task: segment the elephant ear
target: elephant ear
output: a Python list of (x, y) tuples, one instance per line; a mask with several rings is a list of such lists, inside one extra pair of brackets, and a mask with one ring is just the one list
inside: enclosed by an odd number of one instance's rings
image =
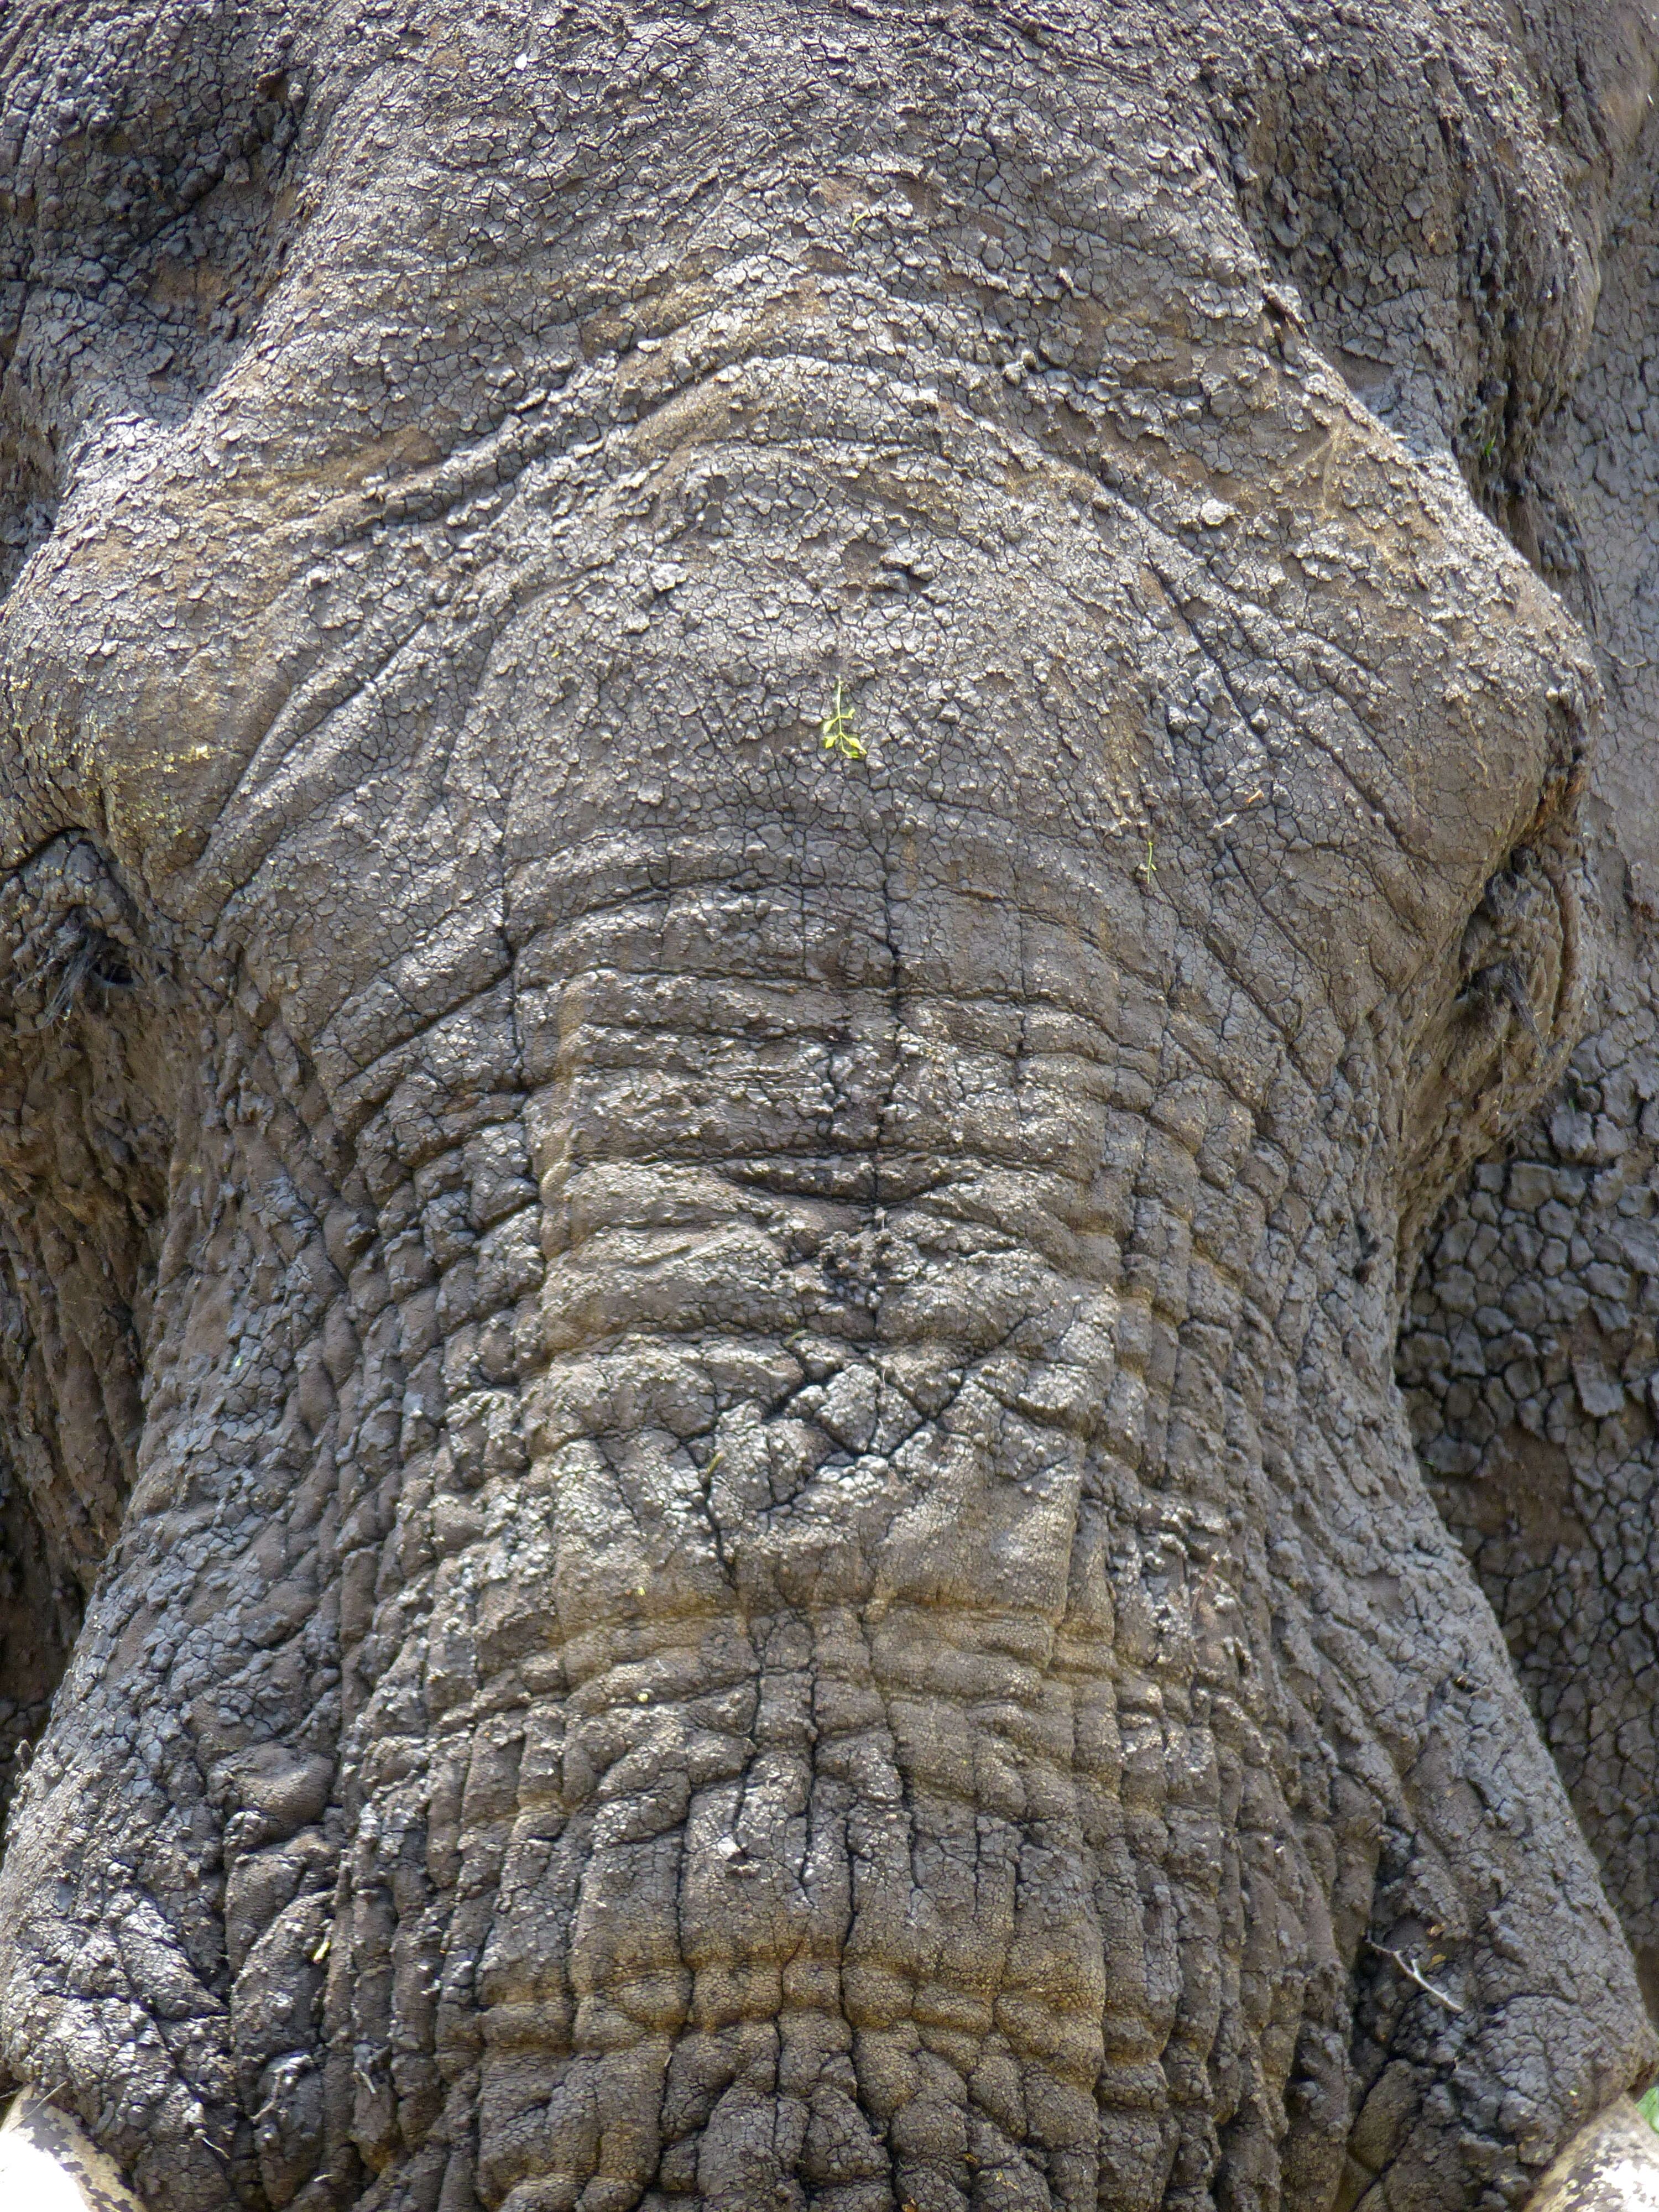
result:
[(15, 2098), (0, 2128), (0, 2201), (9, 2212), (145, 2212), (140, 2202), (121, 2179), (114, 2163), (100, 2151), (75, 2121), (44, 2099), (27, 2090)]

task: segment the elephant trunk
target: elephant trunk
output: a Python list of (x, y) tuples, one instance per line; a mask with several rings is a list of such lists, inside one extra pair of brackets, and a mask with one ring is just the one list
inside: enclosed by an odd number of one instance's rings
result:
[[(11, 2212), (145, 2212), (113, 2165), (69, 2113), (27, 2092), (16, 2098), (0, 2128), (0, 2177)], [(1528, 2199), (1528, 2212), (1650, 2212), (1659, 2203), (1659, 2149), (1651, 2130), (1628, 2100), (1619, 2100), (1575, 2132)]]
[[(520, 944), (512, 975), (377, 1075), (387, 1127), (418, 1132), (441, 1071), (492, 1032), (514, 1043), (474, 1135), (413, 1161), (404, 1199), (404, 1480), (391, 1528), (347, 1564), (348, 1856), (333, 1936), (326, 2029), (329, 2134), (380, 2168), (523, 2212), (689, 2198), (730, 2212), (763, 2203), (1149, 2207), (1208, 2191), (1224, 2160), (1236, 2203), (1326, 2202), (1346, 2171), (1455, 2191), (1457, 2157), (1539, 2159), (1619, 2084), (1626, 1999), (1580, 1977), (1585, 1880), (1556, 1786), (1419, 1483), (1388, 1382), (1394, 1162), (1376, 1139), (1395, 1040), (1297, 1056), (1237, 995), (1224, 1047), (1202, 1018), (1232, 987), (1154, 883), (1121, 877), (1109, 896), (1031, 838), (1012, 878), (962, 815), (906, 820), (902, 801), (828, 774), (814, 842), (836, 857), (803, 897), (798, 864), (759, 848), (736, 877), (676, 852), (673, 884), (580, 898), (573, 872), (628, 874), (624, 843), (525, 862), (515, 892), (552, 919)], [(1521, 1791), (1559, 1823), (1553, 1858), (1509, 1825)], [(1555, 2072), (1496, 2121), (1540, 2040)], [(1451, 2153), (1431, 2094), (1450, 2080), (1464, 2149)]]

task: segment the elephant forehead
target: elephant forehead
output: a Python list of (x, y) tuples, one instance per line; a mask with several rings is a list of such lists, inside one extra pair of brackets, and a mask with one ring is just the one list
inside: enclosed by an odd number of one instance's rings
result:
[[(531, 451), (506, 483), (446, 483), (452, 462), (339, 495), (348, 528), (306, 489), (202, 479), (189, 452), (128, 490), (101, 532), (43, 562), (9, 617), (10, 693), (36, 777), (83, 809), (94, 793), (122, 859), (210, 927), (228, 908), (274, 980), (317, 1000), (312, 1033), (367, 975), (515, 898), (556, 912), (686, 840), (745, 827), (830, 841), (829, 871), (861, 883), (878, 860), (971, 878), (980, 826), (1020, 831), (1029, 866), (1117, 881), (1143, 864), (1200, 872), (1230, 851), (1298, 945), (1317, 944), (1331, 914), (1376, 915), (1381, 971), (1397, 976), (1461, 915), (1551, 774), (1566, 773), (1592, 684), (1556, 605), (1460, 496), (1428, 477), (1310, 358), (1287, 368), (1260, 313), (1224, 360), (1244, 416), (1207, 465), (1176, 438), (1127, 439), (1105, 408), (1055, 441), (942, 396), (949, 361), (922, 333), (902, 380), (806, 353), (743, 360), (664, 406), (704, 419), (617, 425), (587, 453)], [(849, 845), (826, 794), (869, 793), (880, 830)], [(925, 807), (950, 807), (949, 851), (933, 851)]]
[[(1157, 830), (1157, 811), (1262, 854), (1321, 915), (1388, 866), (1355, 847), (1401, 848), (1410, 872), (1452, 865), (1454, 908), (1532, 808), (1565, 744), (1544, 695), (1583, 696), (1567, 628), (1470, 508), (1453, 474), (1417, 462), (1355, 404), (1273, 299), (1179, 44), (1128, 18), (1113, 59), (1093, 9), (1055, 14), (1065, 66), (942, 43), (896, 12), (873, 25), (847, 70), (798, 24), (737, 8), (723, 25), (645, 24), (601, 77), (594, 26), (475, 25), (419, 64), (377, 49), (354, 87), (340, 55), (311, 170), (319, 213), (262, 309), (255, 342), (191, 412), (84, 439), (56, 534), (8, 605), (3, 641), (18, 854), (67, 819), (106, 821), (118, 851), (167, 901), (211, 915), (274, 864), (292, 892), (307, 830), (349, 790), (365, 836), (380, 844), (465, 730), (501, 732), (506, 660), (533, 623), (597, 694), (635, 653), (658, 732), (703, 729), (706, 754), (792, 725), (810, 756), (836, 677), (885, 683), (882, 711), (907, 728), (879, 764), (892, 781), (952, 772), (951, 744), (1009, 805), (1063, 804), (1091, 834)], [(1561, 296), (1594, 290), (1554, 169), (1522, 178)], [(1429, 98), (1424, 55), (1383, 41), (1376, 59), (1407, 104)], [(528, 722), (519, 781), (563, 777)], [(902, 128), (872, 134), (866, 105), (878, 95)], [(1543, 337), (1565, 362), (1577, 308)]]

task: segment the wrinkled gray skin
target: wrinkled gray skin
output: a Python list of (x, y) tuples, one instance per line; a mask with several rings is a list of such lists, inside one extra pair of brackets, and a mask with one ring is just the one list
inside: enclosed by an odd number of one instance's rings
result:
[(1650, 388), (1659, 393), (1659, 134), (1650, 116), (1647, 144), (1626, 173), (1603, 247), (1603, 291), (1586, 369), (1548, 444), (1546, 471), (1572, 530), (1554, 532), (1545, 572), (1592, 626), (1608, 700), (1584, 811), (1601, 939), (1592, 1017), (1564, 1085), (1452, 1205), (1431, 1247), (1404, 1323), (1399, 1370), (1438, 1502), (1463, 1539), (1493, 1604), (1636, 1954), (1650, 2011), (1659, 2015), (1659, 813), (1652, 786), (1659, 745), (1659, 659), (1652, 643), (1659, 594), (1659, 441)]
[[(0, 622), (0, 1139), (6, 1536), (39, 1633), (7, 1632), (13, 1732), (33, 1735), (58, 1648), (73, 1644), (0, 1866), (0, 2045), (9, 2072), (76, 2114), (154, 2208), (916, 2212), (1519, 2206), (1562, 2144), (1656, 2063), (1631, 1954), (1471, 1570), (1424, 1487), (1391, 1369), (1401, 1291), (1443, 1200), (1558, 1078), (1589, 1005), (1595, 927), (1578, 831), (1599, 679), (1561, 569), (1573, 508), (1549, 465), (1593, 332), (1607, 211), (1640, 168), (1656, 49), (1646, 9), (1197, 6), (360, 5), (314, 15), (164, 0), (130, 13), (20, 2), (0, 35), (9, 358), (0, 413), (16, 574)], [(860, 759), (820, 743), (839, 698)]]

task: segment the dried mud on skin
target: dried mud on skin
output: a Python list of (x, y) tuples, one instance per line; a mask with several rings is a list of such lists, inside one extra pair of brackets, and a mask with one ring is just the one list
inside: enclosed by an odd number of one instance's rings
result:
[[(1643, 1484), (1644, 857), (1619, 845), (1644, 570), (1620, 549), (1639, 470), (1645, 19), (1564, 4), (1518, 27), (1455, 9), (775, 7), (185, 9), (15, 10), (0, 46), (0, 448), (11, 583), (0, 622), (0, 1538), (48, 1638), (0, 1650), (0, 1690), (21, 1732), (68, 1654), (0, 1862), (0, 2057), (119, 2165), (150, 2207), (313, 2212), (1498, 2212), (1652, 2070), (1636, 1732), (1613, 1755), (1561, 1667), (1637, 1701), (1645, 1662), (1612, 1544)], [(1595, 1557), (1608, 1600), (1572, 1645), (1514, 1561)]]

